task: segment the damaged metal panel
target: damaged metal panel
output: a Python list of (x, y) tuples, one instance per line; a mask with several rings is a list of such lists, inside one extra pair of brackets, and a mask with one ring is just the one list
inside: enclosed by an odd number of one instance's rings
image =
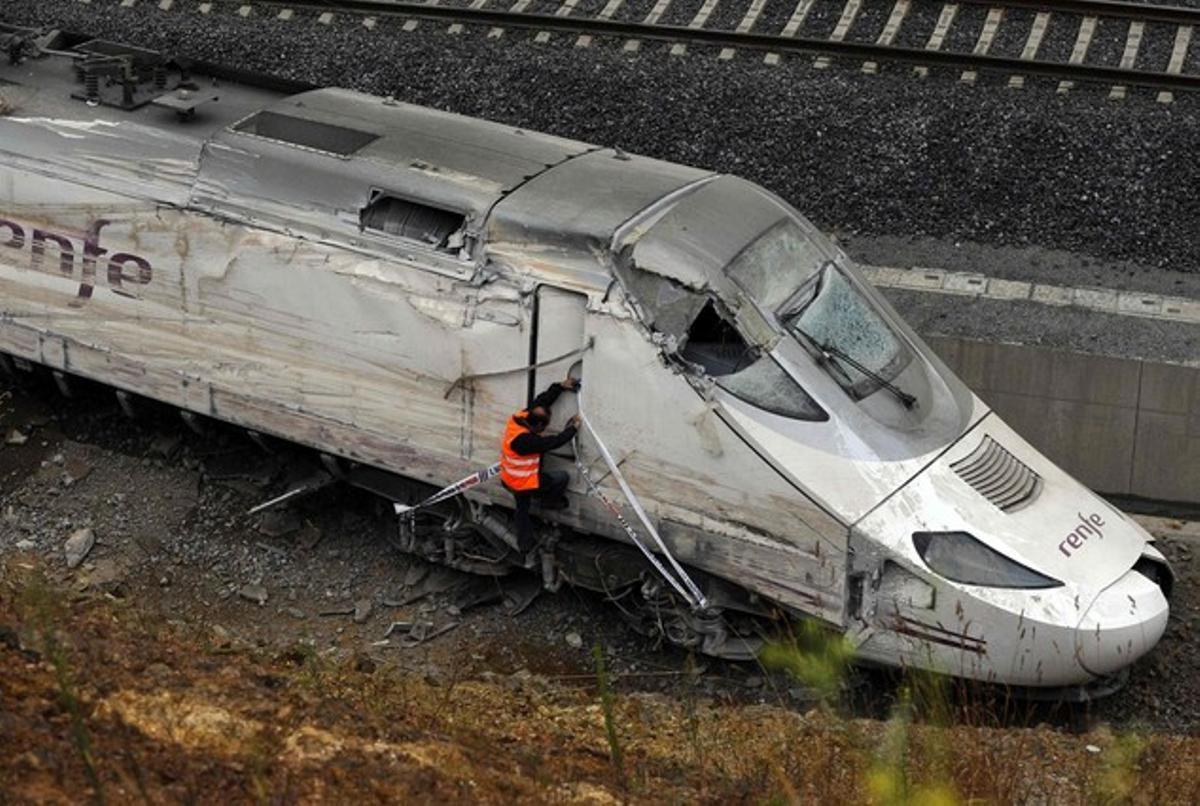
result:
[(618, 229), (663, 197), (712, 175), (700, 170), (606, 149), (579, 155), (538, 176), (499, 203), (489, 218), (487, 234), (488, 254), (493, 260), (518, 272), (559, 275), (569, 282), (573, 273), (593, 282), (607, 283), (611, 273), (609, 247)]
[[(682, 560), (720, 576), (738, 580), (800, 610), (819, 612), (823, 618), (838, 625), (843, 622), (845, 571), (848, 532), (845, 525), (830, 517), (786, 482), (737, 437), (724, 428), (715, 439), (698, 435), (707, 405), (693, 393), (684, 377), (664, 371), (655, 349), (634, 330), (610, 319), (599, 317), (589, 320), (589, 332), (598, 348), (584, 363), (586, 410), (603, 413), (606, 442), (616, 450), (626, 477), (652, 518), (657, 519), (663, 536)], [(673, 401), (673, 417), (646, 406), (646, 401)], [(720, 538), (721, 531), (756, 536), (753, 540)], [(772, 567), (782, 564), (790, 571), (772, 582)], [(596, 457), (585, 452), (584, 460), (591, 463)], [(703, 520), (685, 513), (706, 513)], [(612, 490), (611, 480), (600, 485)]]
[(785, 217), (785, 210), (765, 203), (765, 193), (751, 183), (729, 177), (721, 177), (682, 199), (653, 224), (651, 229), (635, 242), (631, 264), (641, 270), (666, 277), (695, 290), (712, 289), (732, 306), (738, 293), (724, 274), (724, 269), (745, 246), (772, 225)]
[[(1078, 684), (1117, 672), (1151, 647), (1167, 624), (1166, 588), (1137, 568), (1163, 561), (1148, 552), (1147, 537), (1014, 436), (939, 362), (839, 251), (786, 203), (743, 181), (342, 91), (285, 98), (231, 86), (186, 127), (153, 106), (125, 111), (70, 102), (71, 62), (57, 55), (21, 68), (19, 78), (35, 82), (0, 124), (0, 351), (441, 487), (493, 463), (505, 420), (528, 401), (530, 366), (548, 359), (537, 386), (581, 363), (590, 436), (579, 439), (580, 459), (604, 496), (617, 497), (613, 473), (647, 531), (661, 533), (659, 550), (744, 592), (718, 605), (755, 612), (755, 597), (847, 629), (865, 658), (1023, 685)], [(988, 434), (1045, 480), (1043, 493), (1019, 512), (1000, 511), (950, 470)], [(596, 538), (637, 543), (604, 502), (574, 478), (567, 509), (541, 516), (587, 535), (596, 556), (619, 548)], [(459, 536), (503, 517), (476, 506), (514, 502), (500, 485), (478, 484), (465, 493), (474, 522), (432, 535), (433, 553), (450, 563)], [(912, 533), (974, 548), (926, 555)], [(855, 359), (885, 361), (887, 378)], [(1004, 568), (1028, 571), (1007, 589)], [(1031, 617), (1046, 643), (1022, 632)]]

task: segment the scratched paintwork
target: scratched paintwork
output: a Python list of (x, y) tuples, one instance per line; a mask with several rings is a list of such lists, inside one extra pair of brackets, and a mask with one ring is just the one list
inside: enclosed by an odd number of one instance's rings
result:
[[(1110, 674), (1151, 648), (1167, 618), (1161, 591), (1131, 568), (1152, 550), (1145, 533), (1105, 507), (1103, 536), (1058, 552), (1059, 540), (1100, 502), (1009, 430), (932, 354), (832, 243), (820, 242), (915, 355), (899, 381), (920, 394), (921, 406), (904, 412), (885, 394), (853, 403), (816, 361), (719, 271), (755, 232), (721, 236), (692, 222), (767, 222), (787, 205), (746, 182), (593, 146), (338, 90), (287, 97), (229, 86), (207, 120), (187, 127), (149, 112), (123, 113), (67, 101), (71, 72), (55, 57), (33, 63), (10, 113), (0, 117), (0, 351), (439, 486), (496, 461), (498, 437), (510, 412), (525, 404), (535, 321), (566, 344), (537, 344), (539, 357), (582, 350), (537, 372), (539, 386), (580, 365), (587, 411), (676, 557), (800, 614), (844, 628), (864, 658), (1025, 685), (1067, 685)], [(753, 407), (672, 361), (673, 344), (650, 327), (626, 280), (635, 268), (709, 294), (731, 311), (748, 339), (796, 377), (830, 416), (823, 422), (787, 420)], [(1065, 582), (1061, 587), (1033, 592), (955, 584), (928, 569), (912, 545), (912, 531), (968, 529), (998, 551)], [(954, 476), (950, 464), (974, 450), (987, 433), (1046, 480), (1040, 499), (1020, 514), (1001, 513)], [(379, 190), (462, 213), (464, 246), (448, 252), (363, 229), (358, 213)], [(260, 107), (359, 128), (379, 137), (355, 157), (318, 152), (236, 130)], [(601, 538), (625, 541), (627, 536), (575, 478), (570, 509), (546, 516)], [(468, 492), (480, 504), (509, 507), (512, 499), (496, 484)], [(579, 300), (571, 304), (535, 311), (541, 287)], [(584, 438), (580, 458), (596, 468), (598, 453)], [(736, 199), (740, 215), (721, 215), (721, 199)], [(617, 498), (614, 480), (604, 477), (600, 487)], [(811, 239), (820, 234), (792, 211)]]

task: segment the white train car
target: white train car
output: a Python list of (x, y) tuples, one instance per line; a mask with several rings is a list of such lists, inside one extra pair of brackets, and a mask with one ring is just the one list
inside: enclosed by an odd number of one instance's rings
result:
[[(58, 52), (37, 53), (37, 32), (10, 31), (20, 44), (0, 73), (0, 353), (297, 443), (339, 458), (341, 468), (442, 486), (494, 462), (505, 420), (540, 387), (571, 372), (585, 379), (580, 397), (593, 429), (578, 441), (579, 459), (604, 496), (574, 472), (568, 509), (539, 514), (548, 541), (539, 558), (548, 587), (567, 581), (602, 590), (673, 640), (725, 656), (749, 655), (756, 643), (736, 633), (739, 612), (815, 619), (850, 638), (859, 659), (1026, 687), (1101, 687), (1154, 646), (1167, 624), (1170, 569), (1146, 532), (1039, 454), (963, 385), (867, 283), (849, 259), (786, 202), (744, 180), (348, 91), (327, 89), (291, 94), (186, 75), (157, 55), (105, 43), (42, 38)], [(510, 494), (493, 482), (409, 521), (406, 547), (459, 567), (500, 574), (524, 562), (507, 548)], [(616, 476), (627, 482), (663, 545), (654, 555), (699, 589), (704, 607), (692, 606), (638, 555), (602, 497), (624, 501)], [(608, 446), (618, 473), (600, 461), (597, 436)], [(570, 395), (555, 411), (558, 422), (574, 412)], [(572, 468), (571, 452), (546, 462)]]

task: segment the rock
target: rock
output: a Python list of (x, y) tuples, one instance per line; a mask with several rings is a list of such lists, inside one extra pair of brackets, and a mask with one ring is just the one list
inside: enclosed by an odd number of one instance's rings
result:
[(583, 640), (581, 635), (577, 632), (571, 631), (566, 634), (565, 639), (566, 643), (573, 649), (581, 649), (583, 646)]
[(259, 532), (269, 537), (281, 537), (300, 530), (303, 524), (299, 514), (290, 509), (270, 510), (264, 514), (258, 528)]
[(262, 606), (268, 601), (268, 593), (264, 586), (257, 584), (248, 584), (243, 586), (238, 590), (238, 594), (241, 598)]
[(286, 607), (282, 612), (291, 617), (298, 620), (303, 620), (307, 618), (306, 613), (301, 609), (294, 607)]
[(373, 605), (371, 599), (363, 599), (355, 602), (353, 616), (354, 623), (363, 624), (369, 619), (373, 611)]
[(36, 548), (34, 541), (27, 539), (23, 539), (16, 542), (16, 549), (25, 551), (32, 550)]
[(73, 569), (79, 566), (92, 549), (95, 543), (95, 533), (90, 527), (78, 530), (71, 534), (64, 545), (64, 551), (68, 568)]
[(73, 457), (66, 461), (64, 469), (64, 483), (68, 486), (85, 479), (91, 474), (93, 467), (83, 460), (76, 457)]
[(25, 444), (28, 440), (28, 436), (16, 429), (11, 429), (8, 433), (6, 440), (6, 444), (14, 446), (20, 446)]

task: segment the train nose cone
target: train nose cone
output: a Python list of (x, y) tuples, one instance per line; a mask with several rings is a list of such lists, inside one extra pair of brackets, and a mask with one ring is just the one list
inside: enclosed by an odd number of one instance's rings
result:
[(1079, 623), (1075, 640), (1075, 653), (1078, 664), (1095, 677), (1110, 675), (1128, 666), (1154, 647), (1165, 631), (1169, 610), (1166, 595), (1160, 586), (1140, 572), (1131, 570), (1099, 594)]

